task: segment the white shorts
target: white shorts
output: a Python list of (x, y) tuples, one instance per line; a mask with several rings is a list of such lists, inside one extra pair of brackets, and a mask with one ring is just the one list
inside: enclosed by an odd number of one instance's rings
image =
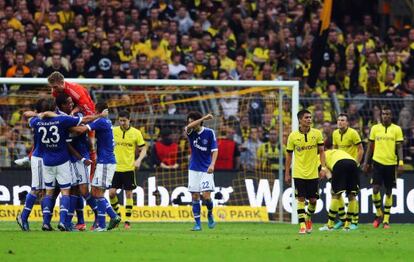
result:
[(44, 170), (43, 159), (39, 157), (33, 156), (31, 158), (31, 171), (32, 177), (31, 188), (35, 190), (41, 190), (45, 189), (44, 179), (44, 175), (45, 171)]
[(214, 181), (214, 175), (215, 174), (211, 173), (189, 170), (188, 191), (196, 193), (196, 192), (213, 191), (215, 186)]
[(57, 166), (44, 166), (44, 180), (46, 187), (46, 189), (54, 189), (56, 185), (56, 180), (61, 189), (67, 189), (71, 187), (72, 179), (71, 163), (69, 161)]
[(113, 177), (115, 172), (116, 164), (101, 164), (97, 163), (96, 168), (94, 176), (92, 180), (92, 186), (101, 188), (106, 189), (110, 188), (111, 186)]
[(90, 182), (90, 172), (91, 168), (90, 166), (86, 166), (83, 162), (79, 160), (79, 161), (71, 163), (73, 175), (72, 176), (72, 185), (89, 184)]

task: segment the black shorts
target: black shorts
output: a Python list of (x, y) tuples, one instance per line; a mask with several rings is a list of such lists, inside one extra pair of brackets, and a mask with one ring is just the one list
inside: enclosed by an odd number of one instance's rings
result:
[(115, 172), (114, 175), (111, 188), (121, 189), (128, 190), (133, 190), (138, 186), (136, 185), (135, 172), (133, 171), (127, 171), (125, 172)]
[(318, 178), (314, 179), (306, 179), (294, 178), (295, 192), (295, 196), (298, 197), (303, 197), (307, 199), (309, 199), (314, 198), (319, 199), (319, 180)]
[(391, 190), (396, 187), (396, 165), (383, 165), (375, 161), (373, 161), (373, 172), (372, 177), (371, 184), (377, 185), (381, 185), (380, 186), (384, 184), (384, 186), (387, 190)]
[(334, 166), (332, 172), (332, 192), (335, 194), (339, 194), (344, 192), (357, 194), (359, 190), (359, 177), (360, 171), (355, 161), (350, 159), (344, 159), (338, 161)]

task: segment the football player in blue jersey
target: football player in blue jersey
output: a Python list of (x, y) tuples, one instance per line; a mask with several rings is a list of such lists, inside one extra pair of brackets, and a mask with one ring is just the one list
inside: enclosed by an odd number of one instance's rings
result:
[[(76, 209), (78, 221), (74, 228), (77, 230), (82, 231), (86, 230), (86, 225), (85, 225), (83, 212), (84, 206), (84, 202), (83, 197), (96, 215), (97, 208), (96, 201), (89, 192), (88, 186), (90, 182), (90, 166), (92, 162), (89, 155), (90, 149), (90, 141), (86, 133), (80, 135), (71, 137), (68, 146), (71, 158), (72, 172), (72, 186), (70, 196), (70, 206), (68, 213), (66, 224), (66, 228), (72, 228), (72, 218)], [(71, 113), (74, 107), (73, 99), (65, 93), (60, 93), (56, 98), (57, 114), (62, 115), (67, 115)], [(83, 117), (82, 112), (77, 112), (74, 116)]]
[[(80, 126), (73, 128), (73, 130), (80, 133), (84, 133), (95, 129), (95, 135), (97, 146), (97, 164), (95, 173), (92, 182), (92, 195), (96, 198), (98, 214), (98, 227), (94, 230), (99, 232), (112, 229), (118, 226), (121, 221), (120, 215), (119, 217), (104, 196), (105, 191), (111, 187), (112, 180), (115, 171), (116, 163), (114, 152), (114, 141), (112, 129), (112, 124), (110, 120), (106, 118), (101, 118), (92, 122), (85, 126)], [(108, 108), (106, 103), (96, 103), (96, 112), (102, 112)], [(111, 219), (107, 227), (106, 228), (105, 218), (107, 212)]]
[[(16, 217), (17, 222), (23, 231), (30, 231), (29, 226), (28, 219), (34, 204), (37, 198), (41, 198), (44, 193), (45, 187), (43, 177), (43, 154), (41, 150), (40, 146), (38, 142), (38, 138), (35, 134), (32, 154), (30, 158), (31, 166), (32, 181), (31, 186), (31, 191), (27, 194), (24, 207), (21, 214)], [(55, 107), (54, 99), (41, 99), (37, 101), (35, 108), (36, 112), (41, 113), (47, 111), (53, 111)]]
[(185, 131), (188, 137), (191, 150), (191, 156), (189, 164), (189, 172), (188, 189), (192, 196), (192, 208), (195, 221), (195, 224), (192, 231), (201, 231), (200, 213), (201, 209), (200, 202), (200, 192), (202, 195), (203, 201), (207, 208), (208, 212), (208, 227), (212, 229), (216, 224), (213, 217), (213, 203), (211, 199), (211, 192), (214, 191), (214, 175), (213, 175), (215, 163), (218, 155), (218, 150), (216, 138), (214, 131), (209, 128), (203, 127), (203, 121), (213, 119), (213, 115), (209, 114), (203, 116), (198, 112), (190, 112), (187, 117), (187, 126), (185, 127)]
[(59, 230), (63, 231), (67, 231), (65, 224), (70, 202), (69, 192), (72, 181), (72, 175), (70, 169), (70, 157), (66, 141), (69, 135), (69, 128), (79, 125), (81, 123), (87, 123), (95, 120), (100, 117), (107, 116), (107, 110), (99, 115), (89, 116), (82, 118), (63, 115), (57, 115), (53, 112), (45, 112), (40, 116), (33, 112), (26, 112), (23, 114), (27, 117), (34, 116), (29, 121), (30, 126), (34, 129), (34, 133), (37, 140), (35, 143), (39, 144), (39, 147), (42, 153), (44, 168), (44, 181), (46, 189), (46, 195), (43, 200), (42, 205), (45, 210), (53, 210), (53, 195), (56, 182), (59, 187), (62, 195), (60, 206), (60, 218), (58, 226)]

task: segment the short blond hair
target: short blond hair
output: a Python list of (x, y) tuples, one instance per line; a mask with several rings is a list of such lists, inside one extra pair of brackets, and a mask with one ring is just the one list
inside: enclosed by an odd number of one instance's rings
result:
[(64, 82), (64, 76), (59, 72), (57, 71), (55, 71), (49, 75), (48, 78), (48, 83), (51, 84), (59, 83)]

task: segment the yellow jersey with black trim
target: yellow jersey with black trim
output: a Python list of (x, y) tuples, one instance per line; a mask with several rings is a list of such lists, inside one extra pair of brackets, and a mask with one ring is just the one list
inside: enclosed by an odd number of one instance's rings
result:
[(356, 161), (351, 155), (344, 151), (339, 149), (333, 149), (331, 150), (327, 150), (325, 151), (325, 155), (326, 167), (330, 170), (331, 170), (332, 172), (333, 168), (338, 161), (346, 159), (352, 160), (356, 162)]
[(356, 160), (357, 160), (358, 154), (358, 145), (363, 142), (362, 141), (360, 136), (356, 130), (352, 128), (348, 127), (345, 131), (344, 133), (341, 133), (339, 129), (337, 129), (332, 133), (333, 144), (335, 148), (342, 150), (346, 152), (350, 155)]
[(397, 161), (396, 146), (397, 143), (402, 143), (404, 139), (402, 130), (400, 126), (392, 124), (387, 127), (380, 123), (372, 126), (369, 137), (369, 140), (375, 144), (374, 147), (373, 160), (383, 165), (397, 165)]
[(126, 130), (124, 130), (119, 126), (113, 128), (115, 146), (114, 151), (115, 156), (116, 160), (116, 171), (119, 172), (135, 171), (135, 158), (136, 146), (141, 147), (145, 146), (145, 141), (141, 133), (137, 128), (131, 127)]
[(299, 131), (295, 131), (291, 132), (288, 138), (286, 150), (289, 153), (294, 153), (293, 174), (293, 178), (308, 179), (313, 179), (318, 178), (318, 169), (319, 163), (318, 150), (318, 146), (323, 146), (324, 144), (322, 132), (319, 130), (314, 128), (310, 128), (309, 132), (303, 133)]

